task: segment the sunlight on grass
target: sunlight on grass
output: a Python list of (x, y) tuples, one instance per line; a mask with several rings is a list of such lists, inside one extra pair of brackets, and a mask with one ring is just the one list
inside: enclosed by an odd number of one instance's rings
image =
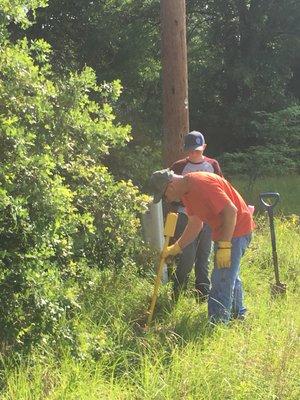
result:
[(169, 284), (161, 288), (153, 324), (147, 332), (141, 330), (152, 291), (152, 282), (129, 272), (116, 275), (105, 272), (93, 299), (89, 298), (77, 323), (81, 325), (82, 334), (80, 338), (84, 351), (80, 357), (75, 357), (63, 350), (57, 358), (57, 349), (36, 348), (27, 362), (21, 361), (18, 367), (10, 360), (2, 359), (1, 378), (2, 385), (1, 400), (23, 400), (48, 399), (55, 400), (141, 399), (174, 400), (189, 399), (224, 400), (281, 399), (296, 400), (300, 399), (299, 374), (299, 329), (300, 325), (298, 284), (300, 251), (300, 227), (298, 218), (276, 219), (276, 227), (281, 280), (288, 284), (287, 296), (283, 298), (272, 298), (270, 294), (270, 283), (274, 282), (268, 225), (264, 216), (257, 219), (258, 228), (252, 244), (243, 260), (242, 276), (245, 284), (246, 302), (249, 312), (245, 322), (233, 322), (226, 326), (211, 326), (207, 320), (205, 304), (197, 305), (191, 290), (174, 305), (171, 300)]
[(257, 211), (262, 209), (259, 203), (259, 193), (264, 192), (277, 192), (281, 195), (281, 200), (275, 210), (286, 215), (289, 214), (295, 214), (300, 215), (300, 175), (293, 175), (283, 178), (269, 177), (258, 179), (252, 186), (247, 179), (235, 178), (231, 180), (249, 204), (255, 205)]

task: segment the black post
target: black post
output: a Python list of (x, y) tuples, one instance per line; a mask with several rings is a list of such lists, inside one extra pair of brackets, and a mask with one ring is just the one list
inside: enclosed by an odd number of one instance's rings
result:
[(267, 211), (268, 211), (270, 225), (270, 229), (272, 248), (272, 252), (274, 267), (275, 276), (276, 284), (279, 285), (280, 283), (279, 274), (278, 261), (276, 245), (276, 238), (275, 233), (274, 218), (273, 209), (272, 207), (268, 207)]
[[(275, 277), (275, 284), (271, 285), (271, 294), (275, 296), (281, 294), (279, 295), (284, 295), (286, 292), (286, 284), (280, 282), (279, 275), (279, 271), (277, 254), (276, 245), (276, 240), (274, 222), (274, 215), (273, 210), (280, 198), (279, 193), (275, 192), (266, 192), (264, 193), (260, 193), (259, 197), (262, 205), (268, 213), (270, 229), (271, 238), (272, 252), (273, 262)], [(266, 200), (271, 198), (272, 202), (271, 203)]]

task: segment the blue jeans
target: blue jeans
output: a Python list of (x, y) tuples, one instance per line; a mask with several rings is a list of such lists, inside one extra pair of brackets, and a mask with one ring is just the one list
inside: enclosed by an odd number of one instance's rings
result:
[[(250, 234), (244, 236), (233, 238), (231, 242), (232, 243), (231, 264), (230, 268), (218, 268), (215, 261), (211, 279), (211, 288), (208, 303), (208, 316), (212, 322), (228, 322), (231, 317), (238, 318), (243, 318), (246, 312), (246, 309), (243, 302), (243, 289), (241, 280), (239, 276), (240, 270), (240, 262), (243, 255), (251, 240), (252, 235)], [(216, 252), (217, 246), (215, 243), (214, 249)]]
[[(176, 270), (172, 277), (174, 284), (174, 293), (176, 299), (178, 297), (181, 291), (186, 289), (190, 273), (195, 263), (195, 289), (198, 291), (199, 295), (208, 296), (210, 287), (209, 272), (209, 267), (208, 267), (212, 244), (211, 233), (211, 228), (206, 224), (204, 224), (203, 228), (196, 239), (182, 250), (184, 251), (177, 257), (176, 262), (177, 265)], [(185, 213), (179, 213), (176, 229), (173, 241), (176, 241), (182, 234), (187, 224), (188, 218)]]

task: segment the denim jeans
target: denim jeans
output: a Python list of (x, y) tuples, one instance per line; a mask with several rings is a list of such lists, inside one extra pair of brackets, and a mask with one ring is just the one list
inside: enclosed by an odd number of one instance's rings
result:
[[(211, 231), (210, 227), (206, 224), (204, 224), (203, 228), (196, 239), (190, 244), (184, 248), (182, 253), (177, 257), (176, 262), (177, 266), (175, 272), (172, 277), (174, 284), (174, 294), (176, 299), (180, 292), (186, 288), (188, 281), (188, 277), (195, 263), (195, 288), (199, 293), (201, 295), (208, 297), (210, 285), (208, 264), (212, 246)], [(188, 218), (184, 213), (179, 213), (174, 239), (175, 242), (182, 234), (187, 224)]]
[[(243, 255), (251, 240), (252, 234), (243, 236), (232, 239), (231, 265), (230, 268), (218, 268), (215, 261), (211, 279), (211, 288), (208, 303), (208, 316), (212, 322), (228, 322), (231, 317), (236, 318), (243, 318), (246, 312), (244, 304), (242, 283), (239, 275), (240, 271), (240, 262)], [(214, 249), (216, 253), (217, 246), (215, 243)]]

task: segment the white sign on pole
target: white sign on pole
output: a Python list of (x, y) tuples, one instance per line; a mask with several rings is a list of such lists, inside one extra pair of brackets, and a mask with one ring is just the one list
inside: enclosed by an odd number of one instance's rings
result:
[[(159, 203), (151, 203), (149, 206), (147, 211), (142, 216), (142, 224), (144, 240), (152, 247), (159, 251), (162, 251), (164, 243), (164, 226), (162, 206), (161, 200)], [(167, 266), (165, 265), (163, 269), (162, 283), (167, 283), (168, 279)]]

